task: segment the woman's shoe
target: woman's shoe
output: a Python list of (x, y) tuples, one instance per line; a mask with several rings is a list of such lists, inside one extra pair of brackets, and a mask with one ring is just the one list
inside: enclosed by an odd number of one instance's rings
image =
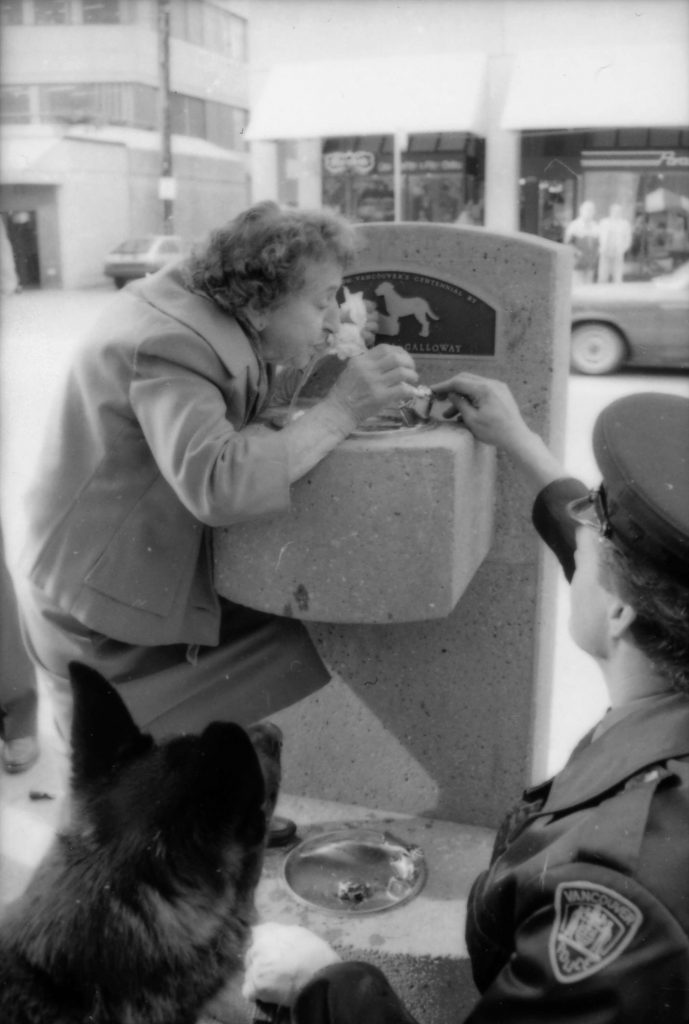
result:
[(32, 767), (38, 759), (40, 752), (38, 741), (35, 737), (29, 736), (5, 741), (2, 753), (2, 759), (5, 770), (9, 773), (18, 773), (26, 771)]

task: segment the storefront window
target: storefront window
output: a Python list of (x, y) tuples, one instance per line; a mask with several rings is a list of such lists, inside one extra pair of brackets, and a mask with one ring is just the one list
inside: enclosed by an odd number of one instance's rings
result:
[(61, 24), (67, 24), (69, 20), (69, 14), (67, 0), (34, 0), (34, 20), (36, 25)]
[[(583, 279), (589, 281), (648, 279), (668, 272), (689, 259), (689, 130), (651, 129), (610, 130), (593, 132), (525, 133), (522, 144), (521, 229), (557, 241), (574, 244), (585, 211), (584, 235), (595, 237), (595, 253)], [(578, 276), (580, 255), (575, 259), (575, 281)]]
[(394, 187), (392, 169), (392, 136), (366, 136), (324, 140), (322, 173), (324, 205), (336, 210), (351, 219), (358, 222), (389, 221), (394, 220)]
[(1, 0), (0, 5), (0, 25), (19, 25), (23, 23), (23, 13), (22, 0)]
[[(483, 141), (460, 133), (411, 134), (401, 158), (401, 202), (402, 220), (479, 224), (483, 222)], [(323, 146), (323, 203), (359, 222), (392, 221), (395, 213), (393, 135), (325, 139)]]
[(120, 17), (119, 0), (83, 0), (82, 5), (82, 16), (84, 24), (116, 24), (120, 22)]
[(22, 86), (12, 87), (8, 86), (0, 88), (0, 120), (4, 123), (29, 123), (31, 119), (30, 94), (28, 86)]

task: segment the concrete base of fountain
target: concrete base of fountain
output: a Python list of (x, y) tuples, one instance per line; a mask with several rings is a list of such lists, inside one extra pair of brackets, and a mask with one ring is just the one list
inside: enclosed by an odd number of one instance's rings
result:
[(466, 428), (435, 421), (406, 429), (371, 428), (352, 435), (292, 488), (292, 506), (288, 513), (215, 531), (214, 537), (216, 589), (232, 601), (268, 612), (328, 623), (389, 623), (443, 618), (451, 612), (489, 550), (492, 536), (495, 476), (495, 450), (475, 441)]

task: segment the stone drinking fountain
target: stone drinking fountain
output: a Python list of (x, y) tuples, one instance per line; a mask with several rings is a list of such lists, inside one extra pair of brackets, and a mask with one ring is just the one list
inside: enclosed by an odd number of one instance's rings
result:
[[(458, 425), (434, 416), (429, 424), (358, 430), (293, 487), (290, 512), (215, 532), (215, 570), (217, 591), (240, 604), (304, 620), (335, 678), (326, 688), (272, 717), (285, 731), (284, 795), (278, 811), (296, 819), (310, 869), (292, 852), (271, 851), (258, 897), (263, 918), (302, 923), (324, 936), (347, 958), (362, 958), (381, 965), (412, 1011), (428, 1024), (460, 1019), (475, 999), (462, 935), (470, 882), (488, 862), (494, 829), (505, 810), (543, 766), (547, 746), (548, 686), (554, 629), (555, 568), (531, 527), (529, 498), (508, 463)], [(465, 370), (507, 381), (528, 421), (560, 455), (563, 441), (569, 337), (570, 254), (564, 247), (524, 235), (429, 224), (374, 224), (361, 227), (366, 246), (345, 282), (348, 291), (376, 303), (380, 318), (379, 342), (400, 344), (413, 355), (423, 385)], [(342, 865), (356, 844), (364, 860), (388, 850), (391, 900), (371, 910), (374, 885)], [(335, 357), (316, 367), (302, 393), (307, 401), (325, 392), (338, 368)], [(319, 891), (334, 856), (341, 874)]]

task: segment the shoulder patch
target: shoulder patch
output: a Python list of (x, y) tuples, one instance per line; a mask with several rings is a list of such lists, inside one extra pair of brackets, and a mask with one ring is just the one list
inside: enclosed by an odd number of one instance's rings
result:
[(549, 956), (552, 969), (557, 980), (564, 983), (573, 983), (587, 978), (606, 967), (617, 959), (632, 940), (643, 920), (643, 915), (637, 906), (611, 889), (588, 881), (559, 883), (555, 893), (556, 915), (549, 941)]

